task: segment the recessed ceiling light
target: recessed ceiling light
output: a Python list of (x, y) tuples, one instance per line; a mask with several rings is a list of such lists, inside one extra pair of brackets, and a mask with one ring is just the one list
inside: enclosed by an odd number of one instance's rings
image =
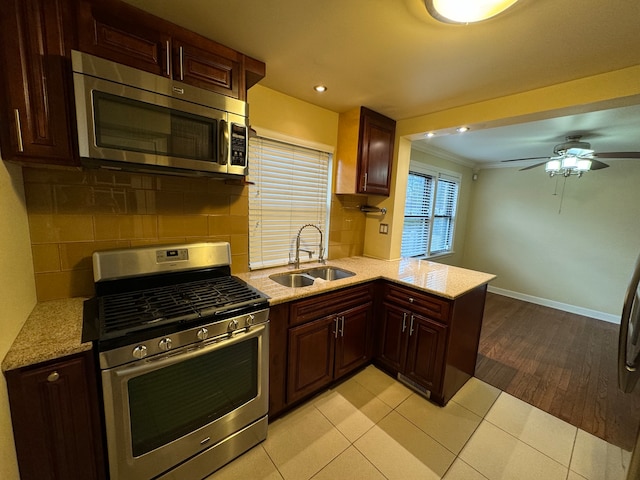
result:
[(459, 127), (455, 130), (459, 133), (463, 133), (468, 131), (469, 129), (469, 127), (463, 126)]
[(433, 17), (438, 20), (447, 23), (459, 23), (464, 24), (482, 21), (492, 17), (502, 12), (517, 2), (519, 0), (425, 0), (426, 8)]
[(324, 85), (317, 85), (313, 87), (316, 92), (322, 93), (326, 91), (327, 89), (328, 88)]
[(435, 133), (431, 132), (429, 132), (424, 135), (428, 138), (431, 138), (435, 136)]

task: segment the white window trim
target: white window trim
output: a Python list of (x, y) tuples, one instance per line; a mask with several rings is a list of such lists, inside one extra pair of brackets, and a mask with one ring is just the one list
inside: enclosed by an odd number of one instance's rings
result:
[[(457, 229), (457, 219), (458, 207), (460, 196), (460, 191), (462, 180), (462, 174), (452, 171), (440, 168), (414, 160), (410, 160), (409, 173), (414, 172), (425, 175), (431, 176), (437, 179), (441, 179), (457, 183), (458, 185), (458, 197), (456, 203), (456, 207), (453, 213), (453, 230), (451, 236), (451, 243), (452, 247), (450, 251), (433, 254), (428, 254), (411, 258), (426, 259), (444, 258), (455, 254), (455, 236)], [(429, 238), (427, 243), (429, 251), (431, 248), (431, 236), (433, 232), (432, 227), (429, 230)], [(436, 182), (433, 195), (435, 200), (437, 193), (437, 182)], [(433, 218), (433, 209), (430, 217)], [(403, 218), (404, 220), (404, 211)]]

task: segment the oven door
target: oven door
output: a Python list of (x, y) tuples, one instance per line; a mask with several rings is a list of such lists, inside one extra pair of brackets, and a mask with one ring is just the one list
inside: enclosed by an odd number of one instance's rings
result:
[(104, 404), (111, 480), (140, 480), (152, 478), (168, 470), (268, 414), (268, 323), (228, 337), (212, 339), (202, 344), (166, 353), (153, 358), (102, 371)]

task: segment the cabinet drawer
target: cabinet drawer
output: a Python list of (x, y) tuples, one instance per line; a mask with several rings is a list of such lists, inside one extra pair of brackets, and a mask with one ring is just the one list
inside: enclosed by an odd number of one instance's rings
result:
[(289, 323), (291, 326), (301, 324), (311, 320), (334, 314), (365, 303), (372, 301), (371, 285), (365, 285), (338, 291), (334, 293), (328, 293), (292, 303), (290, 309)]
[(413, 312), (421, 314), (429, 318), (438, 320), (443, 323), (447, 323), (449, 316), (449, 302), (423, 292), (399, 286), (391, 283), (386, 283), (384, 290), (384, 296), (385, 300), (407, 309)]

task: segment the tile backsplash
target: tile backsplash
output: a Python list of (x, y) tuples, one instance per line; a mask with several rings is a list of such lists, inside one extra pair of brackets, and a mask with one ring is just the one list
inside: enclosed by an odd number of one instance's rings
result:
[[(94, 295), (91, 255), (96, 250), (144, 245), (205, 241), (227, 241), (231, 245), (233, 273), (248, 271), (248, 187), (219, 179), (178, 177), (97, 170), (63, 170), (24, 168), (23, 173), (31, 239), (37, 295), (39, 301), (61, 298)], [(332, 199), (328, 259), (362, 254), (364, 238), (364, 216), (356, 207), (363, 201), (357, 197), (334, 195)]]

